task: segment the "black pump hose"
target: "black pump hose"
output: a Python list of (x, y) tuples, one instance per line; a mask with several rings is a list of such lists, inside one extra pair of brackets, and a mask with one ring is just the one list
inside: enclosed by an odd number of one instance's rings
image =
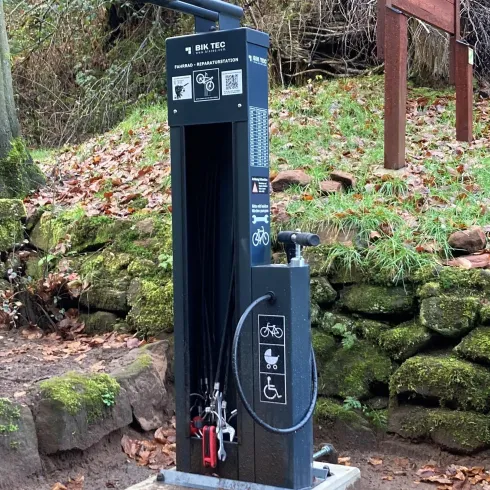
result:
[(278, 428), (270, 425), (260, 418), (250, 405), (246, 398), (240, 381), (238, 367), (238, 346), (242, 329), (248, 316), (257, 305), (263, 302), (273, 300), (274, 296), (271, 292), (253, 301), (242, 315), (237, 325), (233, 341), (232, 350), (232, 368), (238, 393), (243, 404), (246, 410), (254, 421), (260, 426), (271, 433), (278, 434), (290, 434), (296, 432), (301, 429), (306, 425), (313, 415), (317, 399), (318, 391), (317, 366), (313, 347), (311, 347), (312, 371), (312, 395), (311, 404), (300, 422), (293, 426), (288, 428)]

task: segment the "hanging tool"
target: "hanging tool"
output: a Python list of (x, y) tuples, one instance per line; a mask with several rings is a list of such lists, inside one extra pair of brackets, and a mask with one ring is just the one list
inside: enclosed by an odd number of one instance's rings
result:
[(203, 465), (206, 467), (217, 468), (217, 452), (216, 443), (217, 439), (216, 434), (216, 426), (206, 426), (203, 428), (202, 449), (202, 453)]

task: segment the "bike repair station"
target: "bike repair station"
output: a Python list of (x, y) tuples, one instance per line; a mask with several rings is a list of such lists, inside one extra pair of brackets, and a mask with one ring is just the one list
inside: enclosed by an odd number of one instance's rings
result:
[(268, 55), (269, 41), (268, 34), (240, 26), (243, 9), (220, 0), (146, 0), (157, 5), (193, 15), (195, 19), (195, 34), (167, 39), (168, 108), (171, 144), (175, 319), (175, 384), (177, 435), (177, 469), (162, 471), (156, 480), (164, 484), (203, 489), (266, 490), (274, 488), (293, 489), (352, 489), (359, 484), (359, 469), (313, 462), (319, 456), (328, 452), (328, 448), (313, 456), (313, 416), (318, 388), (316, 365), (311, 342), (309, 268), (302, 257), (302, 248), (320, 244), (318, 236), (297, 231), (278, 233), (277, 240), (285, 245), (288, 265), (271, 265), (271, 225), (269, 171)]

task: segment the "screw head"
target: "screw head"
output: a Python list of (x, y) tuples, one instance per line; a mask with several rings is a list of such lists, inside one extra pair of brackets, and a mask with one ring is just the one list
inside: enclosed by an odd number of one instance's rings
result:
[(177, 114), (178, 110), (177, 112), (177, 109), (174, 109), (173, 112), (175, 114)]
[(238, 105), (238, 108), (242, 108), (242, 104), (240, 102)]

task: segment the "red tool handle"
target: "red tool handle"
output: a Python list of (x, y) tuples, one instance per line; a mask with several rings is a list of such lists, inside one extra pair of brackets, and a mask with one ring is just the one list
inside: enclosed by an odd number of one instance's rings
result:
[(203, 437), (202, 441), (203, 455), (203, 465), (206, 467), (217, 468), (217, 443), (216, 426), (205, 426), (203, 429)]

